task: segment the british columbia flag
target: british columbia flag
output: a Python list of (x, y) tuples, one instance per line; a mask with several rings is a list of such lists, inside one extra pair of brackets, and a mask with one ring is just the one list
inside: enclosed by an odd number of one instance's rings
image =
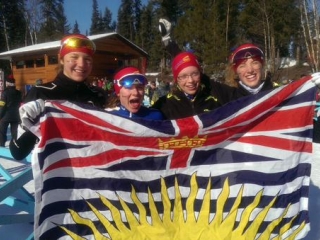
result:
[(253, 240), (258, 239), (300, 239), (306, 235), (309, 229), (308, 208), (308, 194), (312, 149), (313, 114), (316, 88), (310, 76), (280, 88), (240, 99), (208, 113), (178, 120), (159, 121), (140, 119), (126, 119), (92, 107), (64, 101), (48, 101), (38, 124), (41, 131), (40, 140), (33, 152), (33, 168), (36, 191), (35, 239), (133, 239), (137, 240), (152, 239), (205, 239)]

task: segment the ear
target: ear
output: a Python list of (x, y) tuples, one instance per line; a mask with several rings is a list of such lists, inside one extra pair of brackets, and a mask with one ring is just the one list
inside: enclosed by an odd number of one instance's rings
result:
[(62, 57), (60, 60), (60, 64), (63, 65), (64, 63), (64, 61)]

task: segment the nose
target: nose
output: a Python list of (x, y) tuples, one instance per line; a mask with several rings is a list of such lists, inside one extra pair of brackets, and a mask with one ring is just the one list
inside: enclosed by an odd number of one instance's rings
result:
[(86, 59), (82, 57), (79, 57), (77, 60), (77, 64), (78, 66), (82, 66), (86, 64)]
[(253, 64), (247, 64), (246, 67), (248, 72), (252, 72), (254, 69), (254, 68)]
[(131, 94), (134, 95), (138, 95), (139, 94), (139, 90), (137, 86), (133, 85), (131, 89)]

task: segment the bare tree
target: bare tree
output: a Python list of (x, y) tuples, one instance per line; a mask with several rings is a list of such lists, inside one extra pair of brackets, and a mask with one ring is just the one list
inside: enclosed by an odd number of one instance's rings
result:
[(316, 0), (300, 0), (300, 8), (301, 25), (303, 32), (304, 39), (309, 63), (313, 72), (319, 71), (319, 50), (320, 45), (319, 36), (319, 28), (318, 13), (318, 9)]
[(42, 20), (42, 14), (41, 14), (39, 6), (40, 6), (40, 1), (38, 0), (29, 0), (27, 5), (26, 7), (26, 11), (24, 16), (26, 21), (29, 32), (30, 37), (31, 41), (31, 45), (39, 43), (38, 42), (37, 34), (41, 25)]

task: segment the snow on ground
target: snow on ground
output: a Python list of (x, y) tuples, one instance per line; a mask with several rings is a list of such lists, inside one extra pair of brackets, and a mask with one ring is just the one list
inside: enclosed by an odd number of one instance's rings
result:
[[(312, 165), (310, 190), (309, 197), (309, 213), (311, 226), (311, 230), (308, 234), (303, 240), (320, 240), (320, 144), (314, 144), (314, 148), (315, 152)], [(0, 225), (0, 240), (22, 240), (27, 238), (33, 230), (32, 224), (14, 224), (10, 225)], [(8, 170), (13, 175), (17, 174), (22, 171), (27, 167), (26, 164), (16, 161), (9, 160), (0, 158), (0, 164)], [(3, 204), (0, 204), (0, 214), (6, 214), (13, 213), (16, 211), (10, 208)], [(24, 186), (30, 193), (34, 194), (34, 189), (33, 180)], [(3, 178), (0, 177), (0, 186), (3, 182)]]

